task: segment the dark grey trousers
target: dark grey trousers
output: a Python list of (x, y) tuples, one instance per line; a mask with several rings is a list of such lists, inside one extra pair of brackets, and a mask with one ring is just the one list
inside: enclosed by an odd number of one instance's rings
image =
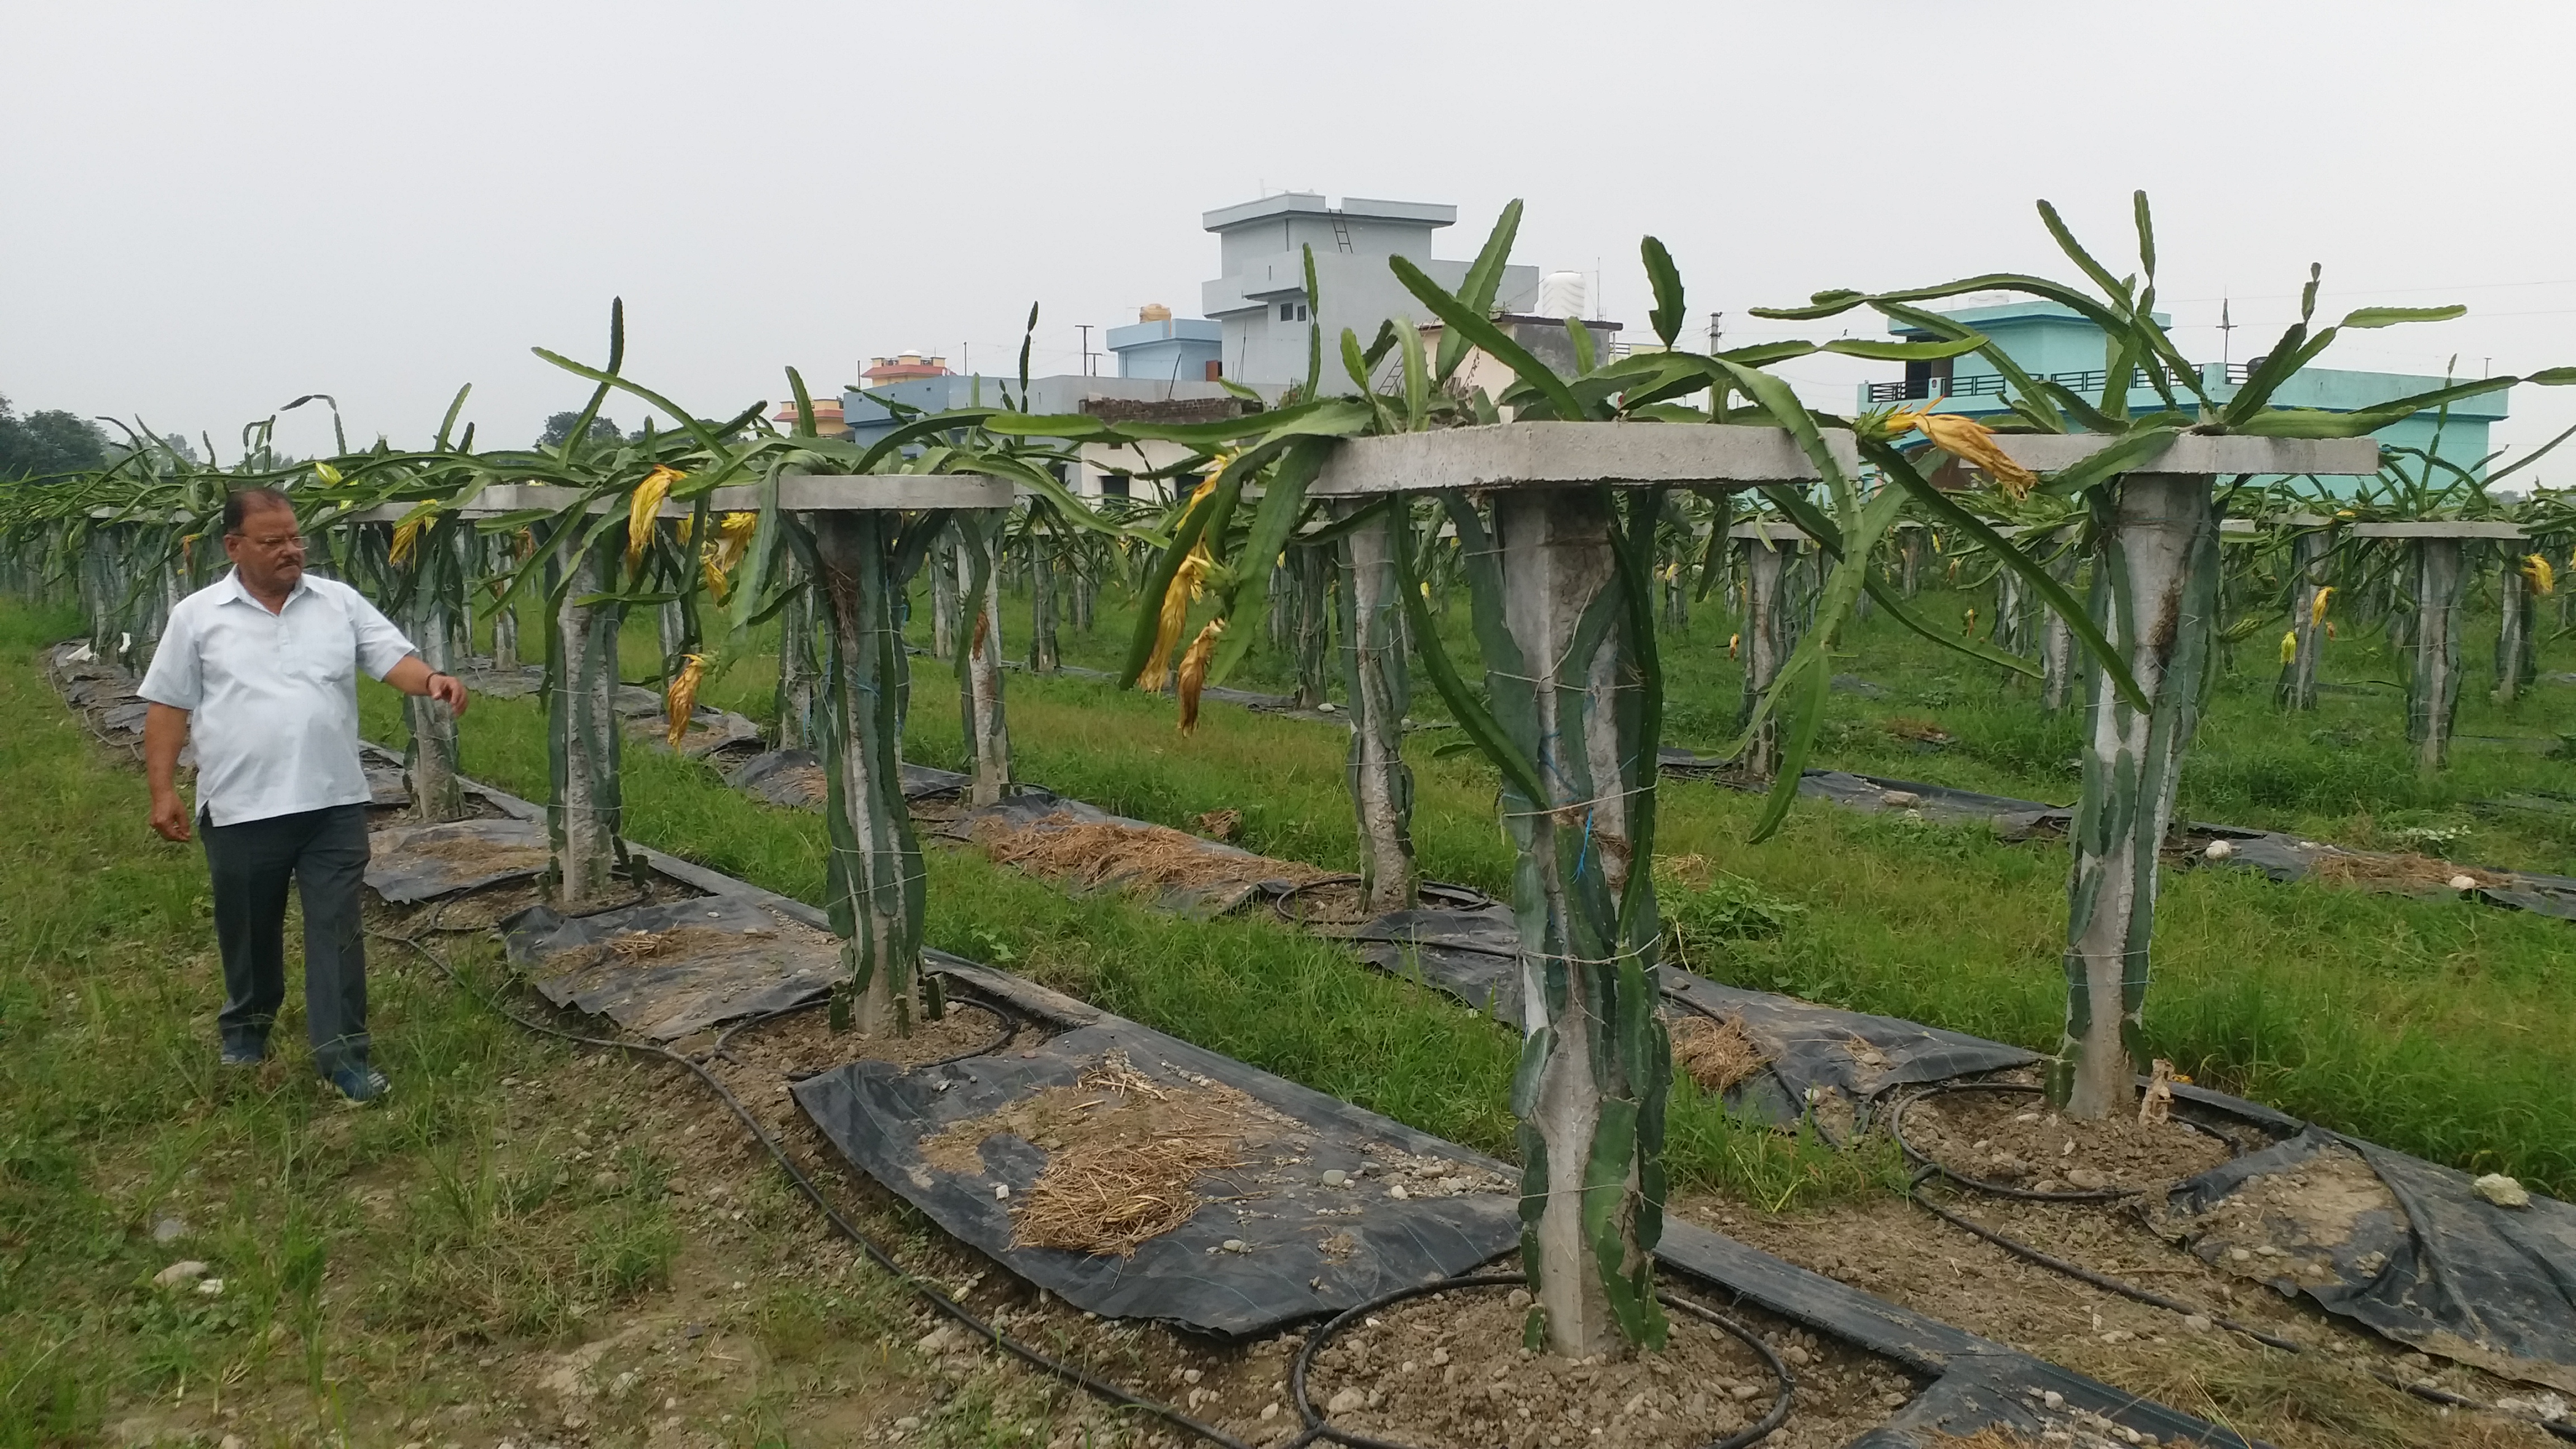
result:
[(369, 852), (366, 806), (355, 804), (219, 826), (201, 814), (198, 822), (209, 866), (227, 999), (218, 1019), (223, 1042), (229, 1048), (262, 1049), (285, 995), (284, 918), (290, 878), (300, 894), (305, 922), (305, 993), (307, 1021), (317, 1069), (326, 1076), (342, 1065), (363, 1065), (368, 1055), (361, 893)]

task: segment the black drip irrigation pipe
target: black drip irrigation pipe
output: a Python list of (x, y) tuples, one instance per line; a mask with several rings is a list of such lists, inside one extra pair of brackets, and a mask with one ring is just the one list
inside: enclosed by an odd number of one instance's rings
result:
[[(584, 1046), (618, 1050), (679, 1065), (715, 1094), (762, 1146), (799, 1192), (821, 1213), (834, 1229), (919, 1298), (987, 1342), (1048, 1375), (1078, 1387), (1114, 1405), (1147, 1414), (1222, 1449), (1256, 1449), (1252, 1445), (1194, 1419), (1170, 1405), (1138, 1395), (1006, 1335), (908, 1269), (840, 1212), (739, 1100), (705, 1065), (657, 1044), (583, 1035), (521, 1015), (472, 986), (441, 953), (416, 937), (372, 929), (367, 933), (408, 947), (435, 966), (453, 986), (495, 1014), (527, 1031)], [(1296, 1449), (1317, 1437), (1311, 1431), (1276, 1449)]]
[[(2040, 1088), (2004, 1083), (1949, 1083), (1900, 1100), (1889, 1116), (1890, 1132), (1906, 1155), (1922, 1163), (1907, 1184), (1907, 1197), (1938, 1218), (2021, 1259), (2122, 1297), (2181, 1315), (2204, 1317), (2215, 1325), (2288, 1353), (2304, 1353), (2303, 1346), (2238, 1321), (2099, 1273), (1988, 1228), (1931, 1200), (1921, 1190), (1933, 1177), (1946, 1177), (1969, 1188), (2027, 1200), (2092, 1201), (2135, 1195), (2135, 1190), (2076, 1196), (2040, 1194), (1984, 1183), (1952, 1172), (1909, 1146), (1901, 1134), (1901, 1115), (1910, 1101), (1944, 1091), (1978, 1089), (2039, 1092)], [(2388, 1386), (2441, 1405), (2505, 1414), (2492, 1403), (2414, 1383), (2375, 1369), (2365, 1369), (2370, 1376)], [(2560, 1420), (2536, 1420), (2540, 1427), (2561, 1440), (2576, 1442), (2576, 1424)], [(2176, 1116), (2175, 1121), (2235, 1146), (2233, 1142), (2206, 1126)]]
[[(1469, 1274), (1404, 1288), (1346, 1309), (1311, 1333), (1291, 1369), (1290, 1394), (1305, 1425), (1305, 1434), (1291, 1445), (1321, 1439), (1358, 1449), (1415, 1449), (1408, 1445), (1332, 1428), (1313, 1406), (1306, 1386), (1313, 1359), (1333, 1337), (1371, 1313), (1411, 1300), (1454, 1290), (1525, 1285), (1528, 1277), (1521, 1273)], [(1658, 1302), (1714, 1326), (1753, 1349), (1770, 1369), (1778, 1389), (1768, 1413), (1750, 1427), (1705, 1444), (1701, 1449), (1744, 1449), (1775, 1431), (1790, 1415), (1796, 1385), (1785, 1364), (1751, 1329), (1722, 1313), (1664, 1291), (1657, 1293)]]
[[(976, 997), (950, 997), (947, 1008), (981, 1011), (995, 1018), (1001, 1027), (997, 1035), (978, 1046), (944, 1057), (911, 1064), (913, 1070), (950, 1065), (988, 1054), (1012, 1040), (1027, 1022), (1000, 1003)], [(698, 1061), (723, 1060), (738, 1066), (750, 1066), (728, 1052), (730, 1041), (739, 1033), (750, 1032), (778, 1020), (828, 1005), (828, 990), (802, 1001), (745, 1019), (723, 1028)], [(785, 1073), (789, 1081), (802, 1081), (814, 1073)]]
[(1920, 1191), (1924, 1184), (1939, 1173), (1937, 1168), (1925, 1166), (1908, 1183), (1908, 1197), (1944, 1221), (2028, 1261), (2130, 1299), (2182, 1315), (2203, 1317), (2219, 1326), (2275, 1348), (2294, 1353), (2303, 1351), (2301, 1345), (2216, 1313), (2207, 1313), (2189, 1304), (2115, 1279), (2053, 1255), (1983, 1226), (1932, 1201)]
[[(2073, 1203), (2109, 1202), (2141, 1195), (2141, 1189), (2123, 1188), (2041, 1192), (1967, 1176), (1914, 1147), (1903, 1133), (1903, 1115), (1910, 1106), (1922, 1099), (1957, 1092), (1984, 1091), (2041, 1096), (2045, 1088), (2023, 1083), (1976, 1081), (1941, 1082), (1899, 1099), (1888, 1117), (1888, 1130), (1904, 1156), (1963, 1186), (1993, 1195), (2025, 1201)], [(2241, 1147), (2224, 1133), (2177, 1113), (2168, 1119), (2175, 1124), (2209, 1137), (2227, 1147), (2231, 1156), (2243, 1155)]]

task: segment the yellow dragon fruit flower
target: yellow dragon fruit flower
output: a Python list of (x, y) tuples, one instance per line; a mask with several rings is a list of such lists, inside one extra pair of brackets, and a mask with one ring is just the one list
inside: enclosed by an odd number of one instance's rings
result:
[(2319, 589), (2313, 599), (2310, 612), (2310, 626), (2312, 630), (2322, 625), (2326, 617), (2331, 596), (2335, 591), (2334, 586), (2326, 586)]
[(1995, 442), (1993, 433), (1982, 424), (1965, 416), (1929, 412), (1930, 403), (1915, 409), (1897, 408), (1884, 419), (1892, 437), (1911, 431), (1919, 433), (1935, 447), (1988, 474), (2015, 502), (2025, 497), (2037, 483), (2037, 477), (2007, 456)]
[(1190, 606), (1203, 594), (1206, 577), (1216, 564), (1203, 539), (1181, 562), (1162, 600), (1154, 649), (1138, 680), (1143, 687), (1158, 691), (1170, 680), (1172, 653), (1178, 646)]
[(2294, 663), (2297, 652), (2297, 636), (2295, 631), (2288, 631), (2283, 634), (2280, 644), (2279, 657), (2280, 664), (2286, 667)]
[(630, 499), (629, 529), (626, 556), (626, 567), (630, 572), (638, 567), (650, 538), (658, 512), (672, 485), (686, 476), (676, 470), (657, 465), (638, 485)]
[(404, 567), (411, 563), (420, 536), (426, 523), (427, 518), (414, 518), (397, 525), (388, 555), (388, 563), (395, 567)]
[(683, 669), (669, 682), (666, 694), (665, 711), (667, 726), (667, 742), (672, 749), (678, 749), (693, 717), (697, 693), (704, 673), (704, 656), (699, 654), (684, 655)]
[(2546, 596), (2554, 593), (2555, 578), (2553, 568), (2544, 556), (2534, 553), (2526, 556), (2520, 570), (2529, 581), (2533, 592), (2538, 595)]
[(1185, 652), (1179, 666), (1177, 688), (1180, 708), (1179, 729), (1183, 735), (1193, 734), (1198, 720), (1201, 694), (1213, 654), (1225, 627), (1222, 619), (1210, 619)]
[(712, 545), (701, 552), (701, 569), (704, 586), (714, 602), (719, 605), (726, 603), (730, 588), (730, 579), (719, 563), (715, 549)]

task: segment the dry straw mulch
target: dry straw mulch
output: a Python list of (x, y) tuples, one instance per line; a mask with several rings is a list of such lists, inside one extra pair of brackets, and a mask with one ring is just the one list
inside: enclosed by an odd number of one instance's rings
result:
[(2492, 871), (2462, 866), (2414, 853), (2378, 853), (2329, 850), (2317, 856), (2309, 865), (2309, 876), (2323, 883), (2367, 889), (2394, 889), (2449, 888), (2454, 877), (2469, 877), (2481, 887), (2506, 883), (2507, 878)]
[(1165, 827), (1108, 821), (1080, 822), (1061, 810), (1016, 830), (990, 820), (978, 826), (974, 840), (994, 861), (1087, 888), (1112, 883), (1154, 889), (1253, 884), (1273, 880), (1300, 882), (1325, 877), (1328, 873), (1306, 864), (1213, 849), (1201, 838)]
[(1180, 1084), (1158, 1082), (1135, 1069), (1123, 1053), (1112, 1051), (1070, 1086), (1053, 1087), (988, 1114), (952, 1124), (921, 1142), (926, 1161), (953, 1174), (981, 1173), (981, 1142), (998, 1134), (1014, 1135), (1048, 1152), (1047, 1166), (1013, 1207), (1014, 1246), (1056, 1248), (1101, 1255), (1131, 1256), (1139, 1246), (1186, 1223), (1204, 1203), (1195, 1186), (1204, 1172), (1241, 1166), (1240, 1148), (1247, 1133), (1287, 1123), (1236, 1090), (1216, 1083)]
[(1695, 1013), (1674, 1018), (1668, 1026), (1674, 1064), (1706, 1090), (1721, 1093), (1758, 1074), (1772, 1059), (1772, 1054), (1751, 1034), (1738, 1016), (1715, 1019)]

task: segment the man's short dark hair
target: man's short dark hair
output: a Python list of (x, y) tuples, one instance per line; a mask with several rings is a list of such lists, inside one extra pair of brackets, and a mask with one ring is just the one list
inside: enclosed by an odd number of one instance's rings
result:
[(251, 487), (230, 492), (226, 498), (223, 514), (223, 532), (227, 535), (242, 534), (246, 515), (252, 511), (273, 508), (284, 508), (292, 512), (292, 501), (280, 491), (267, 487)]

